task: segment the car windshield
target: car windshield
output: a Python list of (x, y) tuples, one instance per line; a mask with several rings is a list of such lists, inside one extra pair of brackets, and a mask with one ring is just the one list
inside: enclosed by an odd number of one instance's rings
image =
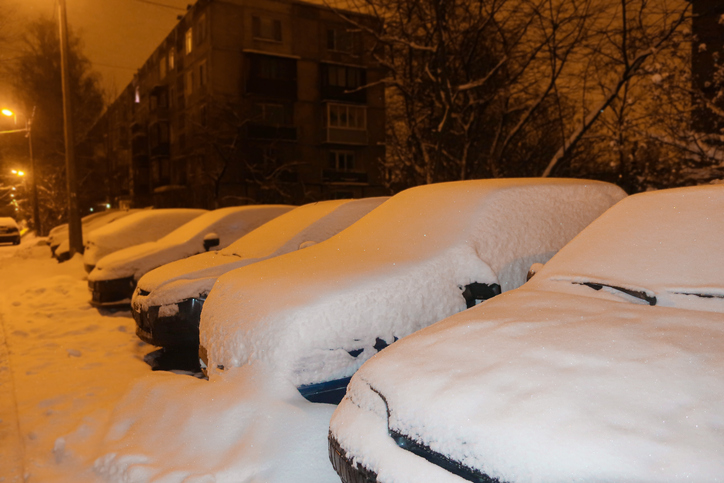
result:
[(566, 246), (540, 270), (538, 280), (562, 281), (587, 287), (601, 293), (613, 293), (634, 302), (654, 305), (675, 306), (724, 312), (724, 245), (720, 241), (724, 228), (724, 189), (715, 185), (683, 190), (678, 189), (639, 194), (625, 199), (606, 212)]

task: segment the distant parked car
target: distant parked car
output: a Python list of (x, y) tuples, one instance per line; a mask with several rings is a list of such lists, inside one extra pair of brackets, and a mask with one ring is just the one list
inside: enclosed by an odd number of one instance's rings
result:
[(339, 402), (350, 377), (363, 362), (396, 340), (457, 312), (524, 283), (528, 267), (535, 262), (546, 262), (554, 253), (605, 210), (626, 194), (613, 184), (591, 181), (550, 179), (468, 180), (406, 189), (335, 237), (308, 249), (241, 268), (219, 278), (208, 297), (201, 316), (200, 353), (210, 374), (259, 359), (279, 369), (312, 401)]
[(223, 248), (265, 223), (294, 208), (288, 205), (251, 205), (249, 206), (222, 208), (202, 214), (158, 240), (137, 245), (117, 251), (101, 259), (88, 277), (88, 284), (92, 294), (91, 304), (96, 306), (129, 305), (137, 280), (149, 271), (165, 264), (210, 250)]
[(405, 339), (364, 364), (351, 381), (346, 396), (332, 417), (329, 436), (330, 457), (343, 482), (458, 482), (464, 480), (480, 482), (645, 481), (718, 481), (724, 473), (724, 349), (724, 185), (658, 191), (634, 195), (618, 203), (582, 232), (520, 288), (436, 324)]
[(86, 272), (91, 272), (100, 259), (118, 250), (143, 243), (160, 239), (182, 225), (207, 212), (207, 210), (199, 209), (155, 209), (151, 210), (144, 210), (127, 216), (118, 221), (93, 231), (84, 240), (84, 251), (83, 258)]
[[(115, 221), (137, 212), (141, 210), (136, 209), (130, 210), (120, 210), (113, 209), (87, 216), (82, 219), (82, 231), (84, 240), (94, 231)], [(68, 229), (66, 223), (64, 230), (54, 235), (49, 235), (49, 242), (52, 255), (60, 262), (66, 261), (70, 258), (69, 247)]]
[(171, 349), (191, 348), (197, 352), (199, 343), (199, 318), (206, 297), (219, 276), (234, 269), (297, 250), (322, 241), (338, 233), (384, 202), (386, 197), (355, 200), (336, 200), (308, 204), (297, 208), (263, 225), (223, 250), (205, 253), (169, 264), (149, 272), (139, 280), (132, 302), (132, 312), (137, 324), (137, 335), (143, 340), (151, 344)]
[(17, 223), (13, 218), (9, 217), (0, 217), (0, 243), (11, 243), (14, 245), (20, 244), (21, 239), (19, 227)]

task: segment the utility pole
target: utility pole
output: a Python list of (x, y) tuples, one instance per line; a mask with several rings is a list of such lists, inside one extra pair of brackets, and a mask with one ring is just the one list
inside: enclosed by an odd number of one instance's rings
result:
[(34, 118), (36, 107), (33, 107), (33, 110), (30, 119), (26, 119), (26, 126), (29, 149), (30, 173), (32, 179), (33, 201), (33, 216), (35, 227), (36, 236), (43, 236), (42, 224), (39, 213), (39, 206), (35, 165), (32, 146), (32, 123)]
[(83, 253), (82, 229), (78, 205), (77, 186), (75, 170), (74, 138), (72, 120), (70, 74), (68, 64), (69, 59), (68, 32), (65, 0), (58, 0), (59, 12), (60, 41), (64, 116), (64, 127), (66, 162), (66, 173), (68, 197), (69, 237), (69, 250), (71, 258), (75, 253)]

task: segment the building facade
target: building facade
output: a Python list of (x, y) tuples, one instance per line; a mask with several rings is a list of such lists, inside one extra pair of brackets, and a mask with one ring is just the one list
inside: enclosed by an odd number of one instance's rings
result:
[(291, 0), (198, 0), (134, 76), (134, 80), (108, 108), (91, 135), (95, 160), (107, 166), (107, 191), (119, 206), (196, 207), (210, 208), (247, 203), (301, 203), (318, 200), (383, 195), (379, 182), (379, 160), (384, 156), (385, 116), (383, 70), (375, 60), (373, 43), (361, 27), (372, 20), (345, 12), (351, 23), (329, 8)]

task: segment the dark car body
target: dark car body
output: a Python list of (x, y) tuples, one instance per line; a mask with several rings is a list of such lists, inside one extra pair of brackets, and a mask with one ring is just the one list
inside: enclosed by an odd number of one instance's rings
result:
[(0, 243), (11, 243), (14, 245), (20, 244), (21, 238), (20, 231), (18, 226), (14, 219), (9, 217), (2, 217), (0, 220)]

